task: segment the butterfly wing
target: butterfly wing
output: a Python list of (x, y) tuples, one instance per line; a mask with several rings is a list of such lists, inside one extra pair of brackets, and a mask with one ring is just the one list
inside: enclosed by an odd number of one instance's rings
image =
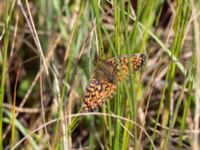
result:
[[(129, 64), (128, 56), (122, 56), (118, 58), (112, 58), (105, 62), (108, 64), (112, 64), (113, 65), (113, 69), (114, 73), (112, 74), (115, 74), (115, 78), (119, 81), (123, 80), (124, 79), (128, 79), (130, 75), (129, 67), (128, 63)], [(131, 71), (132, 73), (136, 71), (141, 68), (144, 64), (146, 60), (146, 55), (142, 54), (134, 54), (136, 55), (132, 55), (130, 58)]]
[(85, 92), (85, 96), (84, 101), (85, 105), (83, 107), (82, 112), (91, 112), (99, 110), (105, 102), (113, 97), (116, 91), (116, 85), (114, 83), (110, 82), (105, 78), (101, 77), (99, 79), (98, 75), (94, 74), (90, 80)]

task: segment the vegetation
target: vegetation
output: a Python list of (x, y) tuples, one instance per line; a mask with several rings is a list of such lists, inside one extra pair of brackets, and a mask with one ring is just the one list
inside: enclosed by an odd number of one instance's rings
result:
[[(200, 146), (200, 42), (200, 15), (200, 1), (190, 0), (165, 1), (147, 0), (103, 0), (99, 1), (91, 0), (76, 0), (54, 1), (41, 0), (39, 1), (5, 0), (0, 2), (0, 34), (0, 70), (1, 74), (0, 83), (0, 150), (17, 149), (109, 149), (192, 149), (197, 150)], [(131, 75), (130, 79), (122, 81), (117, 87), (116, 95), (98, 112), (90, 113), (81, 113), (81, 107), (83, 103), (85, 89), (93, 72), (96, 61), (103, 61), (110, 58), (125, 55), (130, 56), (135, 53), (144, 53), (148, 58), (144, 67), (139, 71)]]

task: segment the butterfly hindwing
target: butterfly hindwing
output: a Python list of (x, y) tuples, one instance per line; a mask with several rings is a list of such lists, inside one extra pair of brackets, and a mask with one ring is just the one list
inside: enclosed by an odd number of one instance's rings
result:
[(86, 89), (85, 93), (85, 97), (84, 101), (85, 105), (83, 108), (83, 112), (87, 112), (96, 111), (101, 108), (103, 103), (114, 96), (116, 89), (116, 85), (113, 83), (112, 83), (105, 79), (98, 80), (98, 78), (94, 75), (90, 80), (90, 81)]

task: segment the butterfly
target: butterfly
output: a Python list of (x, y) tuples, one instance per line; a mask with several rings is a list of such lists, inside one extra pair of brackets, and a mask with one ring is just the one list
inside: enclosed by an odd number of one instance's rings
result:
[[(145, 64), (146, 60), (146, 55), (144, 54), (135, 54), (131, 56), (130, 57), (126, 55), (124, 56), (120, 56), (119, 58), (115, 57), (107, 60), (103, 62), (98, 63), (95, 68), (93, 73), (90, 78), (87, 86), (85, 92), (84, 100), (84, 104), (82, 108), (82, 112), (91, 112), (98, 111), (102, 106), (102, 105), (114, 96), (116, 91), (118, 82), (122, 80), (127, 79), (130, 77), (130, 72), (133, 73), (139, 69)], [(130, 60), (130, 65), (131, 69), (129, 72), (129, 58)]]

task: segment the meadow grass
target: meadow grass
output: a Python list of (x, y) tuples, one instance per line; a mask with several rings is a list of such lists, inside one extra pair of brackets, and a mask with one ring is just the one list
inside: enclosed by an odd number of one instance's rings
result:
[[(199, 66), (200, 62), (199, 27), (199, 2), (191, 0), (177, 1), (131, 1), (127, 0), (99, 1), (90, 0), (62, 1), (40, 1), (36, 2), (22, 1), (12, 1), (9, 7), (9, 1), (5, 0), (5, 3), (1, 2), (4, 11), (0, 11), (2, 17), (0, 29), (2, 43), (0, 57), (1, 80), (0, 93), (0, 149), (75, 149), (79, 148), (86, 149), (192, 149), (198, 149), (200, 145), (199, 138), (200, 82), (200, 73)], [(117, 93), (98, 112), (90, 113), (81, 113), (81, 108), (84, 98), (84, 92), (95, 67), (95, 61), (103, 62), (108, 59), (114, 57), (118, 58), (124, 55), (128, 55), (130, 68), (130, 56), (136, 53), (144, 53), (147, 57), (146, 64), (138, 71), (131, 75), (129, 79), (121, 81), (117, 86)]]

